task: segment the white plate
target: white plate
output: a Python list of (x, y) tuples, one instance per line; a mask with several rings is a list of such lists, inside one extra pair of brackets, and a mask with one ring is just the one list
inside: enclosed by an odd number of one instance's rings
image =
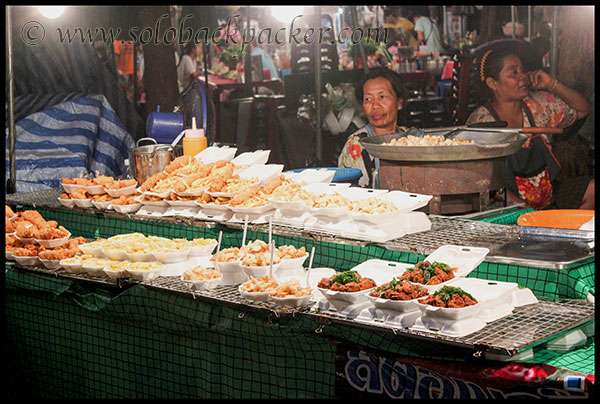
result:
[(8, 260), (14, 260), (13, 253), (12, 251), (5, 251), (5, 258)]
[(47, 240), (41, 239), (35, 239), (35, 240), (39, 245), (44, 247), (47, 248), (54, 248), (59, 247), (67, 243), (71, 235), (70, 231), (69, 233), (66, 237), (54, 239)]
[(61, 267), (60, 262), (60, 260), (46, 260), (39, 258), (39, 261), (48, 269), (57, 269)]
[(18, 264), (23, 265), (30, 266), (39, 264), (40, 262), (39, 258), (36, 256), (31, 257), (27, 256), (17, 256), (13, 254), (14, 259)]
[(215, 263), (215, 267), (222, 273), (229, 273), (242, 272), (241, 263), (240, 259), (235, 261), (223, 262), (219, 261)]
[[(421, 311), (424, 316), (436, 317), (453, 320), (459, 320), (464, 319), (470, 317), (476, 317), (481, 310), (482, 304), (480, 303), (462, 308), (453, 308), (437, 307), (426, 304), (421, 303), (417, 300), (416, 305)], [(470, 291), (465, 291), (468, 293)], [(423, 298), (418, 300), (425, 299)]]
[(307, 253), (305, 256), (297, 258), (282, 258), (280, 261), (279, 268), (284, 269), (302, 267), (307, 258), (308, 258), (309, 254)]
[(262, 206), (250, 208), (240, 207), (236, 207), (229, 205), (229, 209), (235, 213), (242, 214), (261, 214), (273, 209), (273, 206), (270, 202)]
[(83, 186), (82, 188), (86, 190), (90, 195), (100, 195), (105, 193), (104, 187), (101, 185), (94, 185), (92, 186)]
[(345, 207), (325, 208), (321, 208), (311, 207), (309, 210), (310, 213), (315, 216), (322, 216), (334, 218), (339, 218), (345, 216), (347, 216), (349, 212), (347, 208)]
[(165, 200), (155, 201), (148, 201), (141, 198), (143, 197), (139, 197), (134, 200), (136, 200), (144, 206), (161, 207), (165, 207), (170, 205)]
[[(253, 277), (256, 278), (262, 277), (270, 275), (270, 266), (246, 266), (240, 264), (240, 266), (247, 276), (251, 278)], [(279, 264), (273, 264), (273, 272), (279, 268)]]
[(126, 269), (127, 274), (132, 278), (139, 281), (148, 281), (156, 278), (160, 276), (163, 272), (165, 268), (164, 267), (158, 269), (150, 270), (130, 269)]
[(21, 241), (25, 244), (32, 244), (36, 243), (36, 239), (34, 238), (22, 238), (16, 235), (16, 233), (15, 232), (14, 237)]
[[(408, 312), (418, 310), (417, 301), (419, 299), (405, 300), (395, 300), (377, 297), (370, 296), (369, 293), (374, 289), (371, 289), (365, 293), (367, 298), (376, 308), (383, 309), (387, 309), (399, 312)], [(420, 299), (426, 298), (426, 296), (419, 298)]]
[(101, 243), (96, 241), (88, 243), (82, 244), (78, 246), (81, 251), (85, 254), (89, 254), (94, 256), (98, 258), (100, 258), (104, 257), (104, 255), (102, 251), (103, 248)]
[(67, 259), (60, 260), (60, 265), (65, 271), (73, 273), (81, 273), (86, 271), (83, 268), (82, 261), (77, 260), (73, 263), (66, 262), (73, 259), (69, 258)]
[(195, 200), (191, 200), (187, 201), (179, 200), (175, 201), (171, 200), (166, 200), (166, 203), (171, 206), (178, 207), (193, 207), (197, 208), (199, 206), (198, 205)]
[(296, 215), (302, 212), (306, 212), (310, 210), (310, 206), (307, 205), (303, 202), (296, 201), (290, 202), (292, 201), (280, 201), (271, 199), (271, 204), (272, 202), (273, 207), (277, 209), (284, 214), (288, 212), (292, 212)]
[(82, 264), (82, 268), (86, 271), (85, 272), (92, 276), (102, 277), (106, 276), (104, 269), (106, 265), (104, 264), (93, 263), (93, 261), (91, 262), (85, 262)]
[(246, 152), (242, 153), (231, 160), (234, 165), (242, 167), (246, 167), (254, 165), (263, 165), (267, 163), (270, 154), (270, 150), (259, 150), (251, 152)]
[(204, 211), (211, 212), (211, 211), (218, 212), (230, 211), (229, 206), (228, 204), (220, 205), (219, 205), (212, 203), (197, 203)]
[(137, 204), (133, 204), (121, 205), (111, 204), (112, 207), (116, 212), (125, 214), (129, 213), (133, 213), (140, 209), (142, 205), (141, 203), (135, 203)]
[(183, 274), (179, 279), (187, 284), (190, 289), (204, 291), (213, 289), (220, 285), (223, 278), (223, 276), (213, 279), (193, 281), (195, 280), (187, 280), (183, 279)]
[(186, 261), (190, 252), (191, 248), (185, 248), (187, 249), (172, 251), (152, 251), (152, 255), (159, 261), (165, 263), (176, 263)]
[(275, 297), (270, 295), (269, 298), (276, 304), (284, 307), (293, 308), (301, 307), (307, 305), (310, 301), (312, 297), (312, 294), (306, 296), (300, 297)]
[(106, 266), (103, 270), (106, 275), (110, 278), (112, 279), (125, 278), (129, 276), (129, 275), (125, 269), (117, 270), (119, 271), (109, 270)]
[(269, 291), (265, 292), (246, 292), (241, 289), (241, 284), (238, 288), (240, 294), (245, 298), (255, 301), (268, 301), (270, 298), (269, 294), (271, 293)]
[(107, 258), (112, 260), (123, 261), (127, 260), (128, 257), (126, 253), (123, 249), (119, 249), (111, 246), (112, 247), (104, 247), (102, 248), (102, 252)]
[(61, 182), (62, 187), (64, 188), (65, 192), (69, 193), (69, 194), (78, 189), (84, 188), (83, 187), (82, 185), (72, 184), (66, 184)]
[(196, 257), (210, 255), (218, 244), (216, 240), (212, 240), (214, 241), (209, 244), (205, 245), (194, 246), (194, 245), (191, 246), (190, 255), (192, 257)]
[(327, 300), (347, 302), (352, 304), (368, 300), (364, 290), (359, 291), (355, 292), (347, 292), (335, 291), (328, 289), (317, 287), (317, 288), (323, 295)]
[(64, 199), (59, 197), (58, 199), (61, 205), (65, 207), (71, 208), (76, 205), (73, 199)]
[(146, 253), (138, 252), (140, 253), (132, 253), (125, 251), (125, 255), (129, 261), (138, 262), (150, 262), (155, 261), (157, 260), (154, 255), (150, 252)]
[(111, 196), (117, 198), (117, 197), (135, 194), (137, 190), (137, 188), (136, 190), (137, 184), (123, 188), (115, 189), (110, 189), (106, 188), (105, 191)]
[(111, 205), (111, 201), (101, 202), (93, 201), (92, 199), (92, 203), (95, 208), (99, 210), (108, 210), (112, 208)]
[(88, 208), (93, 207), (92, 200), (90, 199), (78, 199), (72, 198), (73, 202), (74, 200), (75, 205), (81, 208)]

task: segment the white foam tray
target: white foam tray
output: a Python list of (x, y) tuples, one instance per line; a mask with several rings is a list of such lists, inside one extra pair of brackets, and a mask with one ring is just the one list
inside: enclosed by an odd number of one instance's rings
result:
[(305, 182), (306, 184), (323, 183), (331, 183), (335, 175), (335, 171), (326, 169), (325, 168), (315, 169), (310, 168), (299, 172), (295, 172), (289, 171), (283, 173), (285, 178), (299, 183)]
[(259, 181), (259, 186), (265, 186), (270, 182), (278, 177), (282, 173), (284, 165), (280, 164), (256, 164), (248, 167), (242, 170), (238, 174), (240, 178), (246, 179), (257, 178)]
[(231, 162), (240, 167), (246, 167), (259, 164), (261, 165), (266, 164), (269, 158), (271, 150), (256, 150), (258, 151), (246, 152), (242, 153), (231, 160)]
[(194, 156), (196, 159), (205, 164), (213, 163), (217, 161), (222, 160), (231, 161), (234, 157), (238, 149), (234, 147), (224, 146), (220, 147), (214, 146), (210, 146)]

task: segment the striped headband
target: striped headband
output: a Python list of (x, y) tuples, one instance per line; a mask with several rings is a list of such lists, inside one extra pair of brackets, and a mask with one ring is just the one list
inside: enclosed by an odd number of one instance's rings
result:
[(485, 62), (487, 58), (490, 54), (492, 51), (493, 50), (489, 50), (482, 56), (480, 66), (480, 78), (483, 83), (485, 80), (484, 70)]

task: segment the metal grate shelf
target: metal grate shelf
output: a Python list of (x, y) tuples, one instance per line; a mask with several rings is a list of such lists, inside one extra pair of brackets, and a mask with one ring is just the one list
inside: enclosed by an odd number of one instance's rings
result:
[(538, 345), (591, 322), (595, 316), (595, 306), (579, 300), (544, 301), (534, 304), (515, 308), (511, 314), (488, 324), (481, 330), (463, 337), (452, 337), (402, 328), (396, 328), (383, 324), (366, 323), (334, 316), (330, 313), (317, 313), (311, 310), (314, 301), (303, 307), (295, 309), (286, 309), (269, 302), (256, 302), (245, 299), (238, 293), (238, 285), (221, 286), (209, 291), (192, 291), (177, 277), (160, 277), (150, 281), (140, 282), (127, 278), (114, 280), (106, 278), (94, 277), (84, 273), (78, 274), (69, 273), (62, 269), (52, 270), (36, 266), (31, 267), (8, 263), (7, 269), (11, 266), (26, 270), (106, 285), (112, 285), (120, 288), (140, 284), (156, 289), (183, 294), (213, 302), (273, 314), (277, 317), (303, 315), (312, 316), (319, 324), (334, 322), (350, 326), (385, 330), (400, 336), (463, 347), (475, 351), (497, 353), (504, 355), (514, 355), (525, 349)]

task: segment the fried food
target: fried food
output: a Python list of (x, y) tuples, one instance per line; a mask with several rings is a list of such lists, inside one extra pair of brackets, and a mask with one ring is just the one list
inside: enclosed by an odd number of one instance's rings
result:
[(93, 179), (92, 180), (93, 184), (96, 185), (100, 185), (104, 187), (105, 188), (112, 184), (115, 180), (113, 177), (104, 175), (100, 175)]
[(16, 229), (14, 224), (10, 221), (8, 219), (5, 223), (5, 233), (9, 234), (10, 233), (14, 233)]
[(411, 282), (427, 285), (436, 285), (447, 281), (454, 278), (454, 272), (458, 268), (450, 268), (446, 263), (436, 262), (430, 263), (427, 261), (421, 261), (413, 267), (409, 268), (401, 275), (400, 279), (407, 280)]
[(8, 218), (11, 218), (16, 215), (15, 214), (13, 210), (7, 205), (5, 205), (5, 216), (8, 220)]
[(71, 197), (74, 199), (90, 199), (90, 197), (88, 193), (85, 189), (76, 189), (71, 193)]
[(38, 228), (34, 225), (32, 225), (28, 227), (23, 223), (18, 223), (16, 226), (16, 236), (22, 239), (37, 238), (38, 238)]
[(140, 195), (140, 194), (135, 193), (137, 194), (121, 196), (115, 199), (113, 199), (111, 203), (114, 205), (128, 205), (135, 204), (139, 203), (137, 199)]
[(183, 156), (178, 157), (173, 160), (164, 168), (164, 172), (168, 174), (169, 174), (180, 168), (192, 163), (195, 157), (187, 155), (183, 155)]
[(314, 201), (313, 207), (318, 208), (338, 208), (340, 207), (349, 208), (351, 203), (349, 199), (343, 196), (336, 192), (332, 194), (323, 194), (318, 196)]
[(121, 189), (137, 185), (137, 181), (134, 179), (124, 179), (126, 180), (115, 181), (106, 185), (105, 186), (106, 189), (116, 190), (117, 189)]
[[(231, 248), (224, 249), (218, 252), (218, 258), (218, 262), (229, 262), (238, 261), (239, 259), (240, 249), (237, 247), (229, 247)], [(213, 254), (213, 255), (210, 260), (214, 262), (217, 255), (217, 254)]]
[(167, 174), (163, 171), (160, 172), (150, 177), (141, 185), (140, 190), (142, 192), (146, 192), (150, 190), (152, 188), (161, 180), (165, 178), (167, 178), (168, 174)]
[(62, 226), (55, 227), (54, 223), (48, 222), (48, 224), (42, 227), (38, 231), (38, 236), (35, 238), (42, 240), (46, 240), (61, 239), (69, 236), (70, 232)]
[(426, 304), (438, 307), (449, 308), (462, 308), (477, 304), (478, 302), (474, 297), (460, 288), (448, 286), (444, 286), (433, 294), (419, 301), (419, 303)]
[(199, 281), (214, 279), (218, 279), (222, 277), (222, 275), (219, 271), (212, 269), (208, 269), (198, 266), (184, 272), (182, 276), (182, 280)]
[(76, 251), (60, 247), (62, 248), (48, 249), (38, 252), (38, 258), (45, 260), (60, 260), (74, 257), (77, 253)]
[(349, 210), (357, 213), (376, 214), (380, 214), (395, 211), (399, 210), (398, 209), (395, 204), (389, 201), (379, 198), (375, 197), (371, 197), (366, 199), (354, 201), (350, 203)]
[(423, 297), (429, 294), (427, 290), (417, 285), (407, 281), (403, 280), (397, 277), (388, 282), (376, 288), (376, 289), (369, 293), (369, 296), (393, 300), (399, 300), (404, 301), (411, 300)]
[(60, 199), (69, 200), (71, 199), (71, 196), (67, 193), (62, 193), (59, 197)]
[(108, 202), (112, 201), (113, 197), (112, 197), (108, 194), (102, 194), (98, 195), (92, 195), (91, 198), (93, 201), (98, 202)]
[(354, 270), (343, 271), (328, 278), (324, 278), (316, 285), (321, 288), (329, 289), (333, 291), (348, 292), (355, 292), (372, 288), (376, 286), (375, 282), (372, 279), (363, 277)]
[(241, 284), (240, 289), (247, 293), (255, 293), (274, 292), (279, 285), (276, 281), (268, 276), (253, 278)]
[(298, 280), (297, 279), (293, 279), (278, 286), (274, 291), (270, 293), (270, 296), (283, 298), (284, 297), (302, 297), (310, 295), (313, 291), (309, 288), (302, 288)]
[(254, 187), (249, 187), (239, 192), (234, 196), (233, 196), (229, 202), (230, 207), (231, 206), (236, 206), (240, 205), (257, 194), (259, 190), (258, 188)]
[(299, 258), (303, 257), (307, 255), (306, 249), (304, 246), (298, 249), (292, 245), (284, 245), (277, 248), (275, 252), (281, 259), (290, 259)]
[(437, 136), (426, 134), (425, 136), (421, 137), (410, 135), (396, 139), (392, 139), (390, 142), (384, 143), (384, 145), (397, 146), (448, 146), (455, 145), (474, 144), (475, 142), (471, 140), (455, 139), (446, 139), (443, 135)]

